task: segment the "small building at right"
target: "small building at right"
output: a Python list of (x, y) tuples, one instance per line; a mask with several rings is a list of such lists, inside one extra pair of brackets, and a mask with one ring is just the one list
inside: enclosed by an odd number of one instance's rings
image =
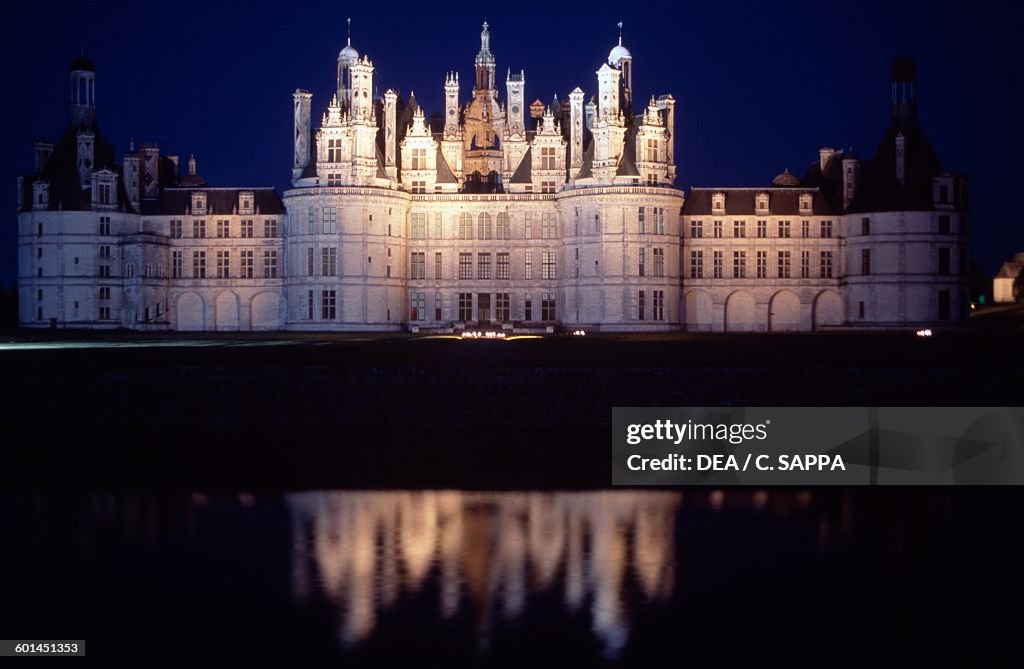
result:
[(995, 303), (1011, 303), (1017, 300), (1014, 288), (1016, 280), (1024, 270), (1024, 252), (1019, 252), (1014, 255), (1013, 259), (1003, 264), (993, 280), (993, 299)]

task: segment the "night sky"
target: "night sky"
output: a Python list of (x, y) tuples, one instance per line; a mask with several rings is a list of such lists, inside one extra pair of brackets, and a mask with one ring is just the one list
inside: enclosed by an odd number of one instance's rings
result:
[(476, 3), (456, 2), (384, 3), (107, 2), (16, 3), (0, 26), (7, 64), (2, 124), (3, 205), (11, 214), (0, 238), (0, 278), (7, 287), (16, 274), (15, 175), (32, 170), (34, 138), (57, 138), (67, 123), (67, 66), (82, 51), (97, 64), (98, 125), (121, 157), (130, 142), (157, 142), (165, 154), (196, 155), (200, 172), (213, 186), (288, 186), (292, 157), (292, 93), (298, 86), (313, 91), (313, 119), (318, 124), (334, 86), (337, 53), (345, 42), (345, 18), (353, 19), (353, 46), (373, 59), (378, 93), (394, 87), (406, 96), (411, 89), (428, 113), (441, 110), (444, 73), (454, 69), (461, 73), (463, 104), (469, 97), (482, 20), (489, 21), (501, 83), (508, 68), (525, 69), (527, 100), (563, 98), (578, 84), (589, 96), (596, 90), (596, 71), (618, 38), (617, 21), (624, 21), (624, 42), (634, 56), (636, 98), (669, 92), (677, 99), (677, 186), (758, 186), (786, 168), (802, 176), (821, 146), (852, 147), (863, 159), (872, 156), (888, 123), (890, 62), (903, 51), (917, 59), (921, 123), (947, 170), (972, 177), (973, 252), (990, 274), (1024, 244), (1019, 169), (1010, 167), (1021, 154), (1020, 69), (1024, 62), (1024, 19), (1010, 2), (861, 2), (685, 3), (601, 2)]

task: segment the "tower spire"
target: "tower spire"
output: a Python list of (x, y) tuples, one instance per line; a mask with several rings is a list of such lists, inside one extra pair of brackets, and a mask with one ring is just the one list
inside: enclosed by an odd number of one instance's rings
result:
[[(350, 16), (347, 20), (347, 45), (351, 47), (351, 19)], [(620, 41), (621, 43), (621, 36)]]
[(618, 43), (620, 47), (622, 44), (622, 36), (623, 22), (620, 20), (617, 25), (619, 29), (619, 41)]

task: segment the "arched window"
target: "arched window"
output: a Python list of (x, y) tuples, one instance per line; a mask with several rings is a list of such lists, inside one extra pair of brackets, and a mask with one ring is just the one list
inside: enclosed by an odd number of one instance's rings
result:
[(464, 212), (459, 216), (459, 239), (473, 239), (473, 220), (471, 214)]
[(485, 240), (492, 239), (493, 236), (492, 231), (492, 220), (490, 214), (486, 213), (480, 213), (478, 219), (478, 239)]

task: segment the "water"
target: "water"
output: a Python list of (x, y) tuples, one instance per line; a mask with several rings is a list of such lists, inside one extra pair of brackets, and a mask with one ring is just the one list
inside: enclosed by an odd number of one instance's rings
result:
[(2, 629), (4, 638), (85, 638), (90, 660), (136, 666), (227, 661), (234, 665), (275, 662), (282, 666), (458, 666), (471, 665), (652, 666), (674, 656), (682, 661), (830, 652), (848, 659), (983, 657), (1008, 642), (993, 603), (1021, 593), (1014, 515), (1021, 496), (1015, 492), (909, 490), (875, 491), (685, 489), (497, 492), (451, 491), (318, 491), (283, 494), (11, 495), (1, 498), (0, 529), (4, 531)]

